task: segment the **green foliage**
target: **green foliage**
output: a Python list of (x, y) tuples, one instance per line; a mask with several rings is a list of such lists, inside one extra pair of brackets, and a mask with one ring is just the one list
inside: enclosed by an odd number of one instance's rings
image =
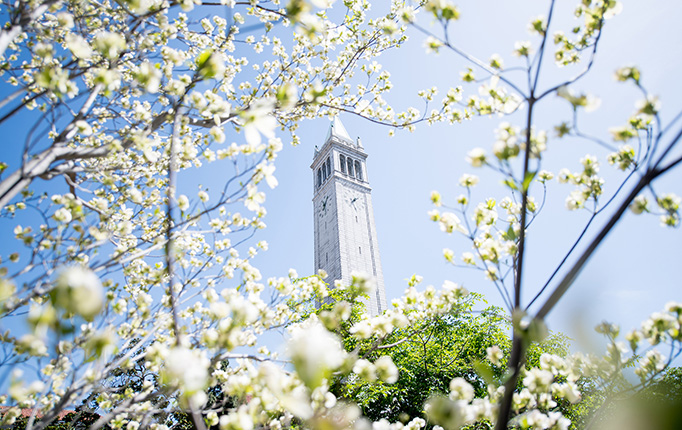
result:
[(541, 354), (551, 354), (566, 358), (570, 352), (569, 348), (571, 339), (563, 333), (557, 333), (551, 332), (542, 342), (530, 344), (526, 353), (526, 369), (529, 369), (533, 367), (539, 367), (540, 361)]
[(661, 378), (655, 381), (640, 392), (640, 396), (647, 399), (647, 400), (659, 402), (672, 402), (678, 405), (682, 405), (682, 367), (675, 367), (673, 368), (668, 368)]
[[(367, 417), (373, 420), (384, 418), (392, 422), (423, 415), (423, 405), (431, 395), (448, 391), (450, 381), (456, 377), (463, 377), (475, 387), (477, 396), (485, 396), (486, 384), (476, 370), (477, 364), (486, 361), (486, 348), (497, 345), (508, 354), (511, 345), (508, 335), (511, 326), (499, 308), (490, 307), (480, 312), (471, 312), (475, 304), (482, 296), (472, 294), (468, 300), (448, 314), (424, 320), (418, 324), (396, 330), (382, 341), (383, 346), (376, 347), (374, 342), (367, 341), (351, 343), (344, 336), (345, 347), (354, 346), (357, 354), (372, 361), (382, 355), (389, 355), (398, 368), (400, 376), (397, 382), (391, 385), (378, 381), (369, 383), (353, 375), (342, 381), (337, 381), (331, 389), (337, 396), (357, 403)], [(497, 381), (503, 376), (504, 367), (491, 366), (492, 374)]]
[[(64, 414), (59, 418), (44, 427), (45, 430), (85, 430), (90, 428), (98, 419), (99, 415), (95, 413), (83, 411), (73, 411)], [(29, 416), (21, 416), (10, 426), (6, 427), (12, 430), (22, 430), (26, 428), (29, 421)], [(33, 424), (34, 427), (40, 423), (40, 419), (35, 417)], [(110, 429), (110, 425), (105, 425), (101, 428), (105, 430)]]
[[(496, 346), (502, 351), (502, 357), (508, 357), (511, 349), (511, 322), (502, 309), (492, 306), (479, 311), (473, 309), (485, 303), (482, 295), (473, 293), (446, 314), (424, 319), (396, 330), (384, 337), (377, 336), (364, 340), (351, 335), (350, 327), (360, 319), (364, 305), (360, 299), (363, 295), (352, 289), (333, 289), (315, 312), (323, 322), (327, 321), (324, 315), (334, 313), (339, 303), (353, 304), (350, 317), (340, 322), (334, 330), (342, 340), (345, 349), (356, 356), (372, 361), (384, 355), (389, 355), (399, 371), (399, 378), (393, 385), (380, 381), (368, 381), (353, 373), (333, 381), (330, 391), (340, 399), (350, 401), (358, 405), (366, 417), (372, 420), (386, 419), (390, 422), (403, 421), (416, 417), (424, 417), (424, 404), (432, 395), (448, 394), (451, 379), (462, 377), (474, 387), (476, 397), (486, 397), (488, 384), (500, 385), (504, 383), (506, 372), (505, 358), (497, 364), (491, 363), (487, 357), (487, 349)], [(535, 343), (530, 346), (526, 363), (528, 367), (537, 366), (543, 353), (555, 354), (564, 357), (569, 353), (569, 340), (564, 334), (552, 334), (540, 343)]]

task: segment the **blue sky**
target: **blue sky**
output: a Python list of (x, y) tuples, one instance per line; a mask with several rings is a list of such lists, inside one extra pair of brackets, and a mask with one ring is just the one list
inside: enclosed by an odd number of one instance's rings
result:
[[(459, 125), (419, 126), (414, 133), (399, 130), (393, 138), (388, 137), (388, 129), (346, 113), (341, 118), (352, 137), (360, 136), (369, 155), (368, 168), (388, 299), (400, 296), (413, 272), (424, 276), (424, 285), (440, 285), (446, 279), (463, 284), (470, 290), (484, 293), (491, 303), (502, 304), (493, 287), (480, 272), (454, 268), (443, 261), (442, 248), (452, 248), (458, 256), (471, 246), (456, 236), (445, 235), (428, 218), (430, 191), (436, 189), (451, 203), (462, 190), (456, 181), (463, 172), (475, 173), (483, 178), (475, 195), (480, 201), (489, 196), (503, 197), (499, 176), (469, 167), (464, 160), (467, 151), (478, 146), (489, 150), (494, 141), (493, 129), (504, 119), (522, 125), (518, 116), (509, 118), (481, 118)], [(625, 331), (635, 327), (651, 313), (662, 309), (666, 302), (681, 299), (677, 269), (682, 255), (682, 243), (679, 229), (664, 229), (655, 216), (637, 217), (628, 213), (599, 249), (571, 289), (548, 319), (550, 329), (561, 331), (583, 343), (583, 335), (603, 319), (620, 324)], [(608, 23), (591, 76), (575, 86), (576, 90), (592, 92), (603, 101), (599, 109), (580, 118), (587, 131), (606, 138), (608, 127), (623, 124), (640, 96), (633, 87), (613, 82), (612, 75), (617, 67), (634, 64), (641, 68), (643, 84), (662, 101), (664, 123), (681, 110), (679, 72), (682, 55), (682, 35), (677, 24), (682, 16), (682, 4), (668, 2), (624, 2), (624, 11)], [(304, 122), (300, 130), (303, 143), (298, 147), (287, 147), (279, 157), (277, 170), (280, 186), (268, 194), (268, 228), (262, 235), (270, 244), (270, 250), (257, 259), (264, 276), (280, 275), (293, 266), (303, 275), (313, 271), (312, 175), (309, 168), (315, 145), (322, 145), (328, 126), (326, 119)], [(546, 2), (503, 2), (481, 1), (461, 5), (462, 16), (452, 34), (460, 47), (485, 60), (494, 52), (502, 55), (508, 68), (514, 64), (513, 47), (515, 40), (534, 40), (525, 29), (531, 18), (546, 13)], [(388, 99), (401, 109), (412, 104), (421, 108), (416, 91), (438, 85), (442, 96), (450, 86), (460, 85), (459, 72), (469, 65), (447, 51), (437, 55), (425, 55), (422, 34), (410, 30), (410, 41), (402, 48), (377, 59), (391, 73), (394, 90)], [(587, 219), (587, 214), (564, 210), (564, 201), (572, 187), (554, 182), (549, 189), (548, 204), (530, 232), (524, 299), (528, 300), (558, 263)], [(606, 181), (618, 177), (605, 160), (607, 151), (587, 142), (555, 138), (550, 132), (549, 151), (542, 167), (556, 172), (562, 167), (579, 170), (579, 159), (586, 154), (598, 155)], [(537, 126), (550, 130), (552, 126), (572, 117), (568, 105), (552, 96), (537, 113)], [(676, 171), (657, 181), (657, 191), (681, 193), (682, 172)], [(547, 86), (575, 73), (576, 69), (558, 69), (548, 62), (540, 84)], [(571, 13), (574, 2), (558, 2), (557, 21), (565, 30), (574, 24)], [(594, 226), (601, 226), (606, 221), (600, 217)], [(466, 87), (466, 91), (476, 93), (476, 86)]]

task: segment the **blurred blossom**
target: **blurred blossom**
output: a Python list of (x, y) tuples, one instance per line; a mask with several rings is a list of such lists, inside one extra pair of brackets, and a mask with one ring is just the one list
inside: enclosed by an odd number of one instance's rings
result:
[(56, 280), (54, 289), (51, 295), (54, 305), (67, 311), (81, 316), (87, 320), (91, 320), (101, 311), (104, 301), (104, 291), (99, 278), (96, 274), (89, 269), (81, 266), (72, 266), (62, 270)]
[(311, 389), (318, 387), (324, 379), (330, 376), (331, 372), (343, 364), (346, 353), (342, 348), (338, 338), (323, 327), (317, 319), (311, 319), (291, 329), (291, 337), (287, 346), (288, 353), (301, 380)]

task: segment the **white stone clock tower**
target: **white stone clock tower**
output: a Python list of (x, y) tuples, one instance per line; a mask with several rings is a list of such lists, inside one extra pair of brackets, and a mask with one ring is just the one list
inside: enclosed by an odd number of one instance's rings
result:
[(366, 163), (367, 156), (358, 138), (357, 143), (352, 140), (338, 117), (332, 120), (326, 139), (320, 149), (316, 147), (314, 159), (312, 164), (314, 193), (313, 201), (314, 215), (315, 270), (324, 269), (328, 274), (327, 282), (331, 284), (336, 280), (341, 280), (343, 284), (350, 285), (352, 272), (366, 273), (374, 277), (376, 284), (375, 291), (371, 292), (367, 310), (373, 316), (380, 314), (387, 308), (383, 278)]

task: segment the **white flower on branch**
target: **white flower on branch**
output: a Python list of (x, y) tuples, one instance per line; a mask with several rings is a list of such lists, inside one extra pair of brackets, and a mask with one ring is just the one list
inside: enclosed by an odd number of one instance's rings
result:
[(464, 400), (465, 402), (469, 402), (473, 399), (474, 395), (474, 389), (472, 385), (467, 382), (464, 378), (458, 377), (451, 380), (449, 386), (450, 392), (449, 397), (453, 400)]
[(398, 379), (399, 374), (396, 366), (393, 362), (390, 356), (381, 356), (376, 360), (374, 364), (376, 369), (377, 375), (379, 379), (389, 384), (394, 384)]
[(503, 353), (499, 346), (495, 345), (486, 349), (486, 356), (489, 361), (496, 366), (499, 366), (503, 357)]
[(158, 92), (161, 81), (161, 71), (154, 65), (146, 61), (137, 68), (137, 70), (134, 75), (137, 84), (144, 88), (145, 91), (152, 94)]
[(92, 55), (93, 51), (91, 47), (87, 41), (82, 37), (74, 33), (70, 33), (65, 37), (66, 46), (72, 53), (76, 58), (83, 60), (89, 59)]
[(312, 319), (303, 324), (291, 328), (291, 337), (287, 346), (288, 353), (301, 380), (311, 389), (318, 387), (331, 373), (343, 364), (346, 354), (342, 348), (337, 337), (324, 328), (317, 319)]
[(177, 386), (182, 392), (183, 397), (190, 402), (194, 408), (199, 407), (208, 399), (203, 391), (208, 382), (208, 360), (195, 350), (191, 350), (183, 346), (177, 346), (167, 352), (164, 362), (164, 366), (162, 372), (162, 379), (167, 383)]
[(126, 42), (124, 37), (117, 33), (104, 31), (97, 34), (94, 39), (94, 48), (98, 51), (106, 58), (110, 60), (117, 58), (120, 53), (126, 48)]
[(274, 101), (270, 99), (262, 99), (256, 101), (245, 111), (241, 114), (244, 124), (244, 131), (247, 142), (256, 148), (261, 142), (261, 134), (269, 139), (275, 137), (274, 131), (278, 121), (271, 115), (275, 105)]
[(70, 312), (81, 316), (87, 320), (92, 320), (101, 310), (104, 303), (104, 293), (102, 285), (98, 276), (93, 272), (87, 268), (80, 266), (72, 266), (62, 270), (55, 281), (55, 286), (51, 294), (52, 300), (55, 306)]

